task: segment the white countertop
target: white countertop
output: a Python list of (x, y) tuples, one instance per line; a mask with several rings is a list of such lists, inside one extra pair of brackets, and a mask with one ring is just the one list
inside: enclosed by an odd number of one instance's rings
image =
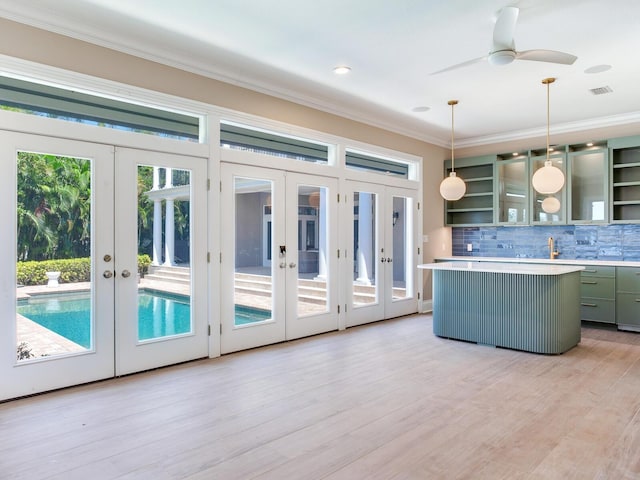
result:
[(553, 260), (545, 258), (514, 258), (492, 257), (460, 256), (452, 256), (448, 257), (439, 257), (435, 260), (446, 261), (488, 262), (510, 263), (531, 264), (549, 264), (586, 266), (590, 265), (597, 266), (617, 266), (640, 267), (640, 262), (634, 261), (623, 261), (619, 260), (615, 261), (593, 260), (581, 259), (555, 259)]
[(552, 265), (542, 264), (517, 264), (501, 262), (481, 262), (475, 261), (463, 262), (457, 261), (455, 262), (444, 262), (424, 264), (418, 265), (418, 268), (436, 270), (463, 271), (515, 274), (530, 275), (560, 275), (584, 270), (584, 266), (575, 266), (556, 264)]

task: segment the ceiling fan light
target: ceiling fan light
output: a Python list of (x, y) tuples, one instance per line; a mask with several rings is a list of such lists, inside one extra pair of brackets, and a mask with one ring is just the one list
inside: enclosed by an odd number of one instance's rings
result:
[(443, 180), (440, 185), (440, 193), (442, 197), (446, 200), (450, 201), (454, 201), (458, 200), (463, 197), (466, 191), (466, 185), (464, 181), (459, 177), (457, 177), (455, 172), (450, 172), (450, 175)]
[(543, 200), (541, 205), (544, 212), (552, 214), (557, 213), (560, 209), (561, 205), (559, 200), (556, 197), (550, 196)]
[(561, 190), (564, 184), (565, 180), (564, 174), (561, 169), (552, 165), (550, 160), (546, 160), (544, 166), (538, 169), (532, 176), (532, 184), (534, 189), (541, 194), (551, 195)]
[(505, 65), (511, 63), (516, 59), (516, 53), (512, 50), (501, 50), (493, 52), (488, 56), (488, 60), (491, 65), (498, 65), (496, 66)]

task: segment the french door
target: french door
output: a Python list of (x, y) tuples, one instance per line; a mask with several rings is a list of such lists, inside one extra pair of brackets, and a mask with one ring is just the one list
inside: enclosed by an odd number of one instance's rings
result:
[(337, 235), (335, 227), (337, 220), (337, 181), (334, 179), (233, 164), (222, 164), (222, 172), (222, 239), (221, 352), (226, 353), (334, 330), (338, 328), (337, 299)]
[[(87, 382), (204, 356), (207, 352), (205, 271), (206, 263), (196, 253), (206, 251), (203, 241), (206, 217), (206, 160), (124, 149), (108, 146), (34, 135), (0, 132), (0, 162), (4, 173), (0, 178), (0, 217), (3, 227), (0, 231), (0, 361), (0, 400)], [(166, 248), (157, 256), (151, 251), (159, 236), (163, 247), (178, 247), (185, 260), (181, 286), (175, 278), (153, 277), (151, 260), (175, 265), (176, 251)], [(172, 184), (173, 172), (179, 172), (180, 182)], [(152, 211), (157, 203), (163, 210)]]
[(417, 312), (416, 266), (417, 262), (417, 193), (413, 190), (387, 186), (349, 181), (347, 194), (348, 218), (348, 260), (344, 278), (348, 278), (346, 325), (348, 327)]

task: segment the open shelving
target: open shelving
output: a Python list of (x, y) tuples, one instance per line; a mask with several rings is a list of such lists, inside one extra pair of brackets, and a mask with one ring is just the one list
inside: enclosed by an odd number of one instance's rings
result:
[(611, 151), (612, 157), (611, 168), (612, 182), (611, 186), (612, 214), (612, 221), (617, 222), (636, 222), (640, 221), (640, 145), (615, 148), (615, 143)]
[[(455, 226), (480, 225), (491, 225), (494, 221), (493, 199), (494, 195), (494, 156), (480, 157), (466, 159), (456, 162), (456, 174), (463, 179), (466, 185), (466, 193), (459, 201), (445, 201), (445, 224)], [(448, 176), (451, 169), (448, 163), (445, 169), (445, 175)]]

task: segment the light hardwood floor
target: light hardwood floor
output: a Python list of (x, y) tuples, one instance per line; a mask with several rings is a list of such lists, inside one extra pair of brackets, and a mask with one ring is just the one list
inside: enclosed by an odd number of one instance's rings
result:
[(407, 317), (230, 355), (217, 359), (200, 361), (0, 404), (0, 478), (5, 479), (268, 479), (628, 479), (640, 479), (640, 335), (584, 328), (581, 345), (562, 355), (546, 356), (493, 348), (433, 337), (430, 315)]

